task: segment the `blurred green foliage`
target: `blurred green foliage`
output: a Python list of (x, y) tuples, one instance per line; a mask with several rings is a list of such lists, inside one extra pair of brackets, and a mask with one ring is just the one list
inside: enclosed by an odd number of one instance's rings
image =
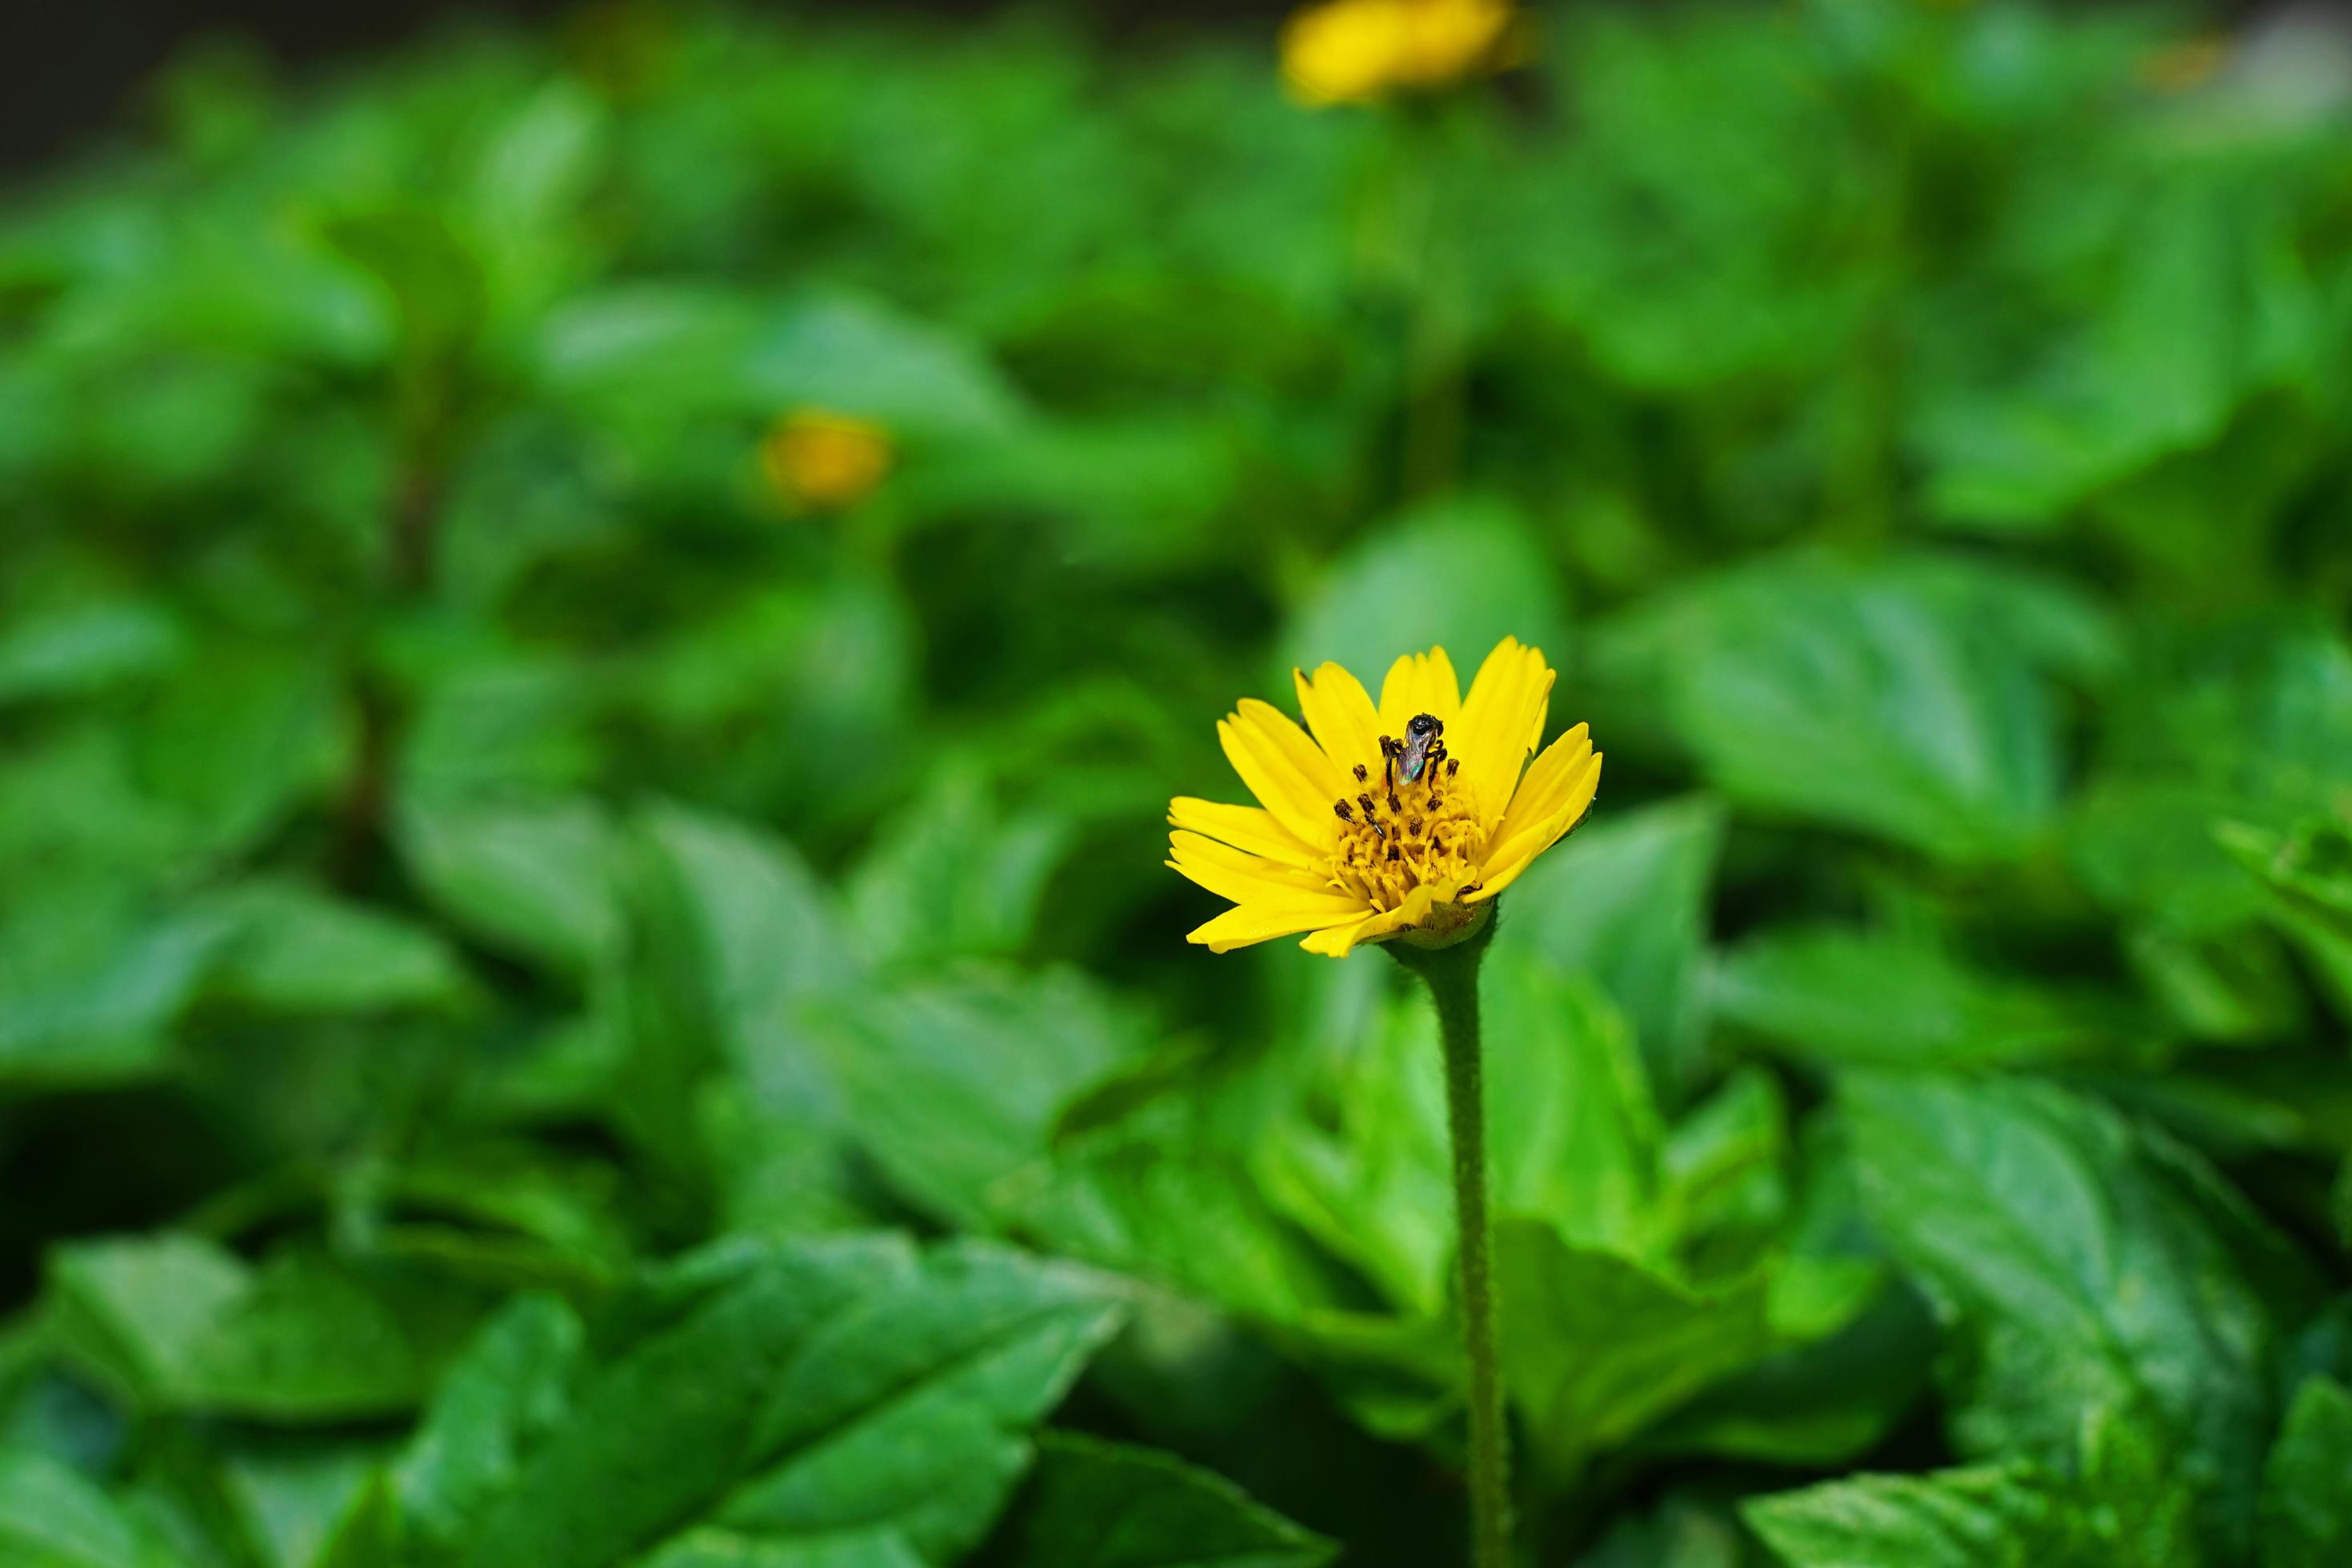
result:
[[(914, 1568), (1448, 1563), (1462, 1537), (1443, 1110), (1433, 1020), (1385, 961), (1186, 948), (1213, 902), (1158, 864), (1169, 795), (1234, 796), (1212, 721), (1302, 662), (1538, 640), (1563, 668), (1552, 726), (1589, 718), (1612, 763), (1595, 821), (1514, 888), (1487, 972), (1505, 1355), (1537, 1561), (1607, 1565), (2339, 1564), (2352, 1547), (2352, 46), (2310, 19), (2202, 46), (2183, 16), (1863, 0), (1547, 12), (1534, 68), (1442, 105), (1310, 114), (1281, 99), (1266, 37), (1109, 38), (1065, 12), (956, 26), (622, 4), (531, 36), (456, 37), (323, 84), (215, 48), (164, 75), (134, 137), (16, 193), (0, 228), (0, 1557), (36, 1568)], [(845, 510), (792, 509), (762, 478), (761, 437), (796, 407), (876, 422), (898, 451), (882, 488)]]

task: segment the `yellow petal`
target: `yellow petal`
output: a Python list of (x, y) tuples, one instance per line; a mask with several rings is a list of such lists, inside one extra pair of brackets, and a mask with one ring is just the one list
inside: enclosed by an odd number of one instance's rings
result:
[(1234, 847), (1295, 867), (1313, 868), (1324, 864), (1325, 853), (1302, 841), (1263, 807), (1239, 805), (1181, 796), (1171, 800), (1168, 819), (1171, 826), (1190, 829)]
[(1339, 798), (1348, 779), (1347, 769), (1330, 758), (1297, 723), (1271, 704), (1254, 699), (1242, 699), (1237, 704), (1237, 718), (1245, 724), (1254, 725), (1271, 741), (1292, 768), (1311, 786), (1328, 816), (1331, 802)]
[(1336, 958), (1347, 956), (1355, 945), (1375, 941), (1421, 922), (1428, 914), (1434, 900), (1432, 889), (1417, 887), (1408, 894), (1405, 901), (1393, 910), (1377, 913), (1359, 921), (1315, 931), (1304, 939), (1300, 945), (1306, 950)]
[(1431, 713), (1451, 731), (1458, 721), (1460, 710), (1459, 681), (1443, 647), (1433, 647), (1425, 654), (1403, 655), (1392, 665), (1384, 682), (1379, 709), (1382, 733), (1402, 741), (1409, 719), (1422, 712)]
[(1365, 689), (1353, 675), (1337, 664), (1327, 662), (1318, 668), (1311, 680), (1304, 672), (1294, 671), (1302, 713), (1321, 748), (1343, 774), (1342, 790), (1355, 787), (1351, 770), (1359, 764), (1372, 768), (1379, 766), (1380, 714)]
[[(1225, 754), (1246, 786), (1290, 833), (1313, 847), (1327, 847), (1337, 836), (1337, 821), (1332, 805), (1341, 792), (1325, 783), (1329, 763), (1296, 726), (1264, 703), (1243, 703), (1241, 711), (1219, 722), (1218, 732)], [(1271, 714), (1297, 742), (1294, 748), (1257, 714)], [(1302, 767), (1298, 748), (1313, 753), (1312, 768)]]
[(1204, 888), (1236, 903), (1247, 903), (1301, 892), (1318, 893), (1332, 890), (1327, 877), (1234, 848), (1190, 831), (1180, 830), (1171, 835), (1171, 867)]
[(1354, 923), (1363, 917), (1366, 908), (1360, 900), (1334, 894), (1323, 897), (1300, 895), (1236, 906), (1188, 933), (1187, 942), (1208, 946), (1218, 953), (1297, 932)]
[(1602, 759), (1600, 752), (1580, 757), (1578, 769), (1566, 787), (1554, 796), (1559, 803), (1547, 817), (1522, 825), (1488, 851), (1480, 889), (1464, 900), (1474, 903), (1495, 897), (1518, 877), (1534, 860), (1582, 821), (1596, 795)]
[(1550, 816), (1559, 807), (1591, 751), (1588, 725), (1579, 724), (1559, 737), (1536, 758), (1522, 776), (1486, 847), (1489, 860), (1506, 840)]
[[(1515, 801), (1514, 813), (1485, 849), (1483, 872), (1499, 869), (1523, 856), (1538, 854), (1582, 816), (1597, 786), (1600, 762), (1599, 755), (1581, 749), (1572, 754), (1572, 770), (1558, 788), (1548, 790), (1540, 810), (1533, 800), (1523, 812)], [(1566, 821), (1560, 820), (1564, 812), (1570, 812)]]
[(1485, 660), (1464, 702), (1458, 735), (1450, 728), (1445, 739), (1449, 752), (1458, 759), (1482, 824), (1492, 833), (1504, 816), (1531, 751), (1539, 743), (1555, 675), (1539, 651), (1507, 637)]

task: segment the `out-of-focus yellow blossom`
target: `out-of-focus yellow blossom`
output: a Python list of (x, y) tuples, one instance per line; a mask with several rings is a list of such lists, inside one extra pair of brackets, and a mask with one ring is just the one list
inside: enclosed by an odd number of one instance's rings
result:
[(1601, 761), (1580, 723), (1528, 762), (1544, 731), (1555, 674), (1539, 651), (1507, 637), (1485, 660), (1465, 698), (1444, 649), (1400, 658), (1388, 673), (1377, 707), (1358, 679), (1335, 663), (1294, 675), (1307, 730), (1268, 703), (1245, 699), (1218, 727), (1225, 755), (1261, 805), (1248, 807), (1181, 796), (1171, 803), (1171, 867), (1236, 906), (1191, 932), (1188, 940), (1221, 952), (1303, 931), (1306, 949), (1339, 958), (1359, 943), (1401, 938), (1422, 946), (1444, 946), (1475, 933), (1491, 900), (1584, 817), (1595, 796)]
[(1282, 37), (1282, 69), (1291, 92), (1303, 102), (1318, 105), (1369, 100), (1402, 92), (1433, 89), (1517, 63), (1521, 23), (1510, 0), (1326, 0), (1293, 14)]
[(877, 424), (820, 409), (803, 408), (790, 411), (778, 420), (761, 442), (761, 462), (770, 483), (780, 497), (795, 509), (836, 510), (852, 506), (872, 493), (889, 473), (897, 453), (887, 432)]
[(2155, 91), (2176, 94), (2189, 91), (2212, 80), (2230, 60), (2229, 40), (2217, 35), (2185, 40), (2154, 49), (2142, 56), (2137, 63), (2137, 75), (2143, 84)]

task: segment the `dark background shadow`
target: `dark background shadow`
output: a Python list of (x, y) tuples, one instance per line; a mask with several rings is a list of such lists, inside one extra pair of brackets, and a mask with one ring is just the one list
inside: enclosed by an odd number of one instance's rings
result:
[[(373, 51), (435, 28), (470, 19), (525, 19), (562, 14), (579, 8), (573, 0), (499, 0), (457, 5), (448, 0), (7, 0), (0, 5), (0, 168), (17, 174), (69, 150), (134, 111), (142, 87), (153, 70), (186, 47), (212, 37), (257, 43), (279, 64), (293, 65)], [(1115, 30), (1233, 23), (1268, 25), (1287, 8), (1280, 0), (1087, 0), (1068, 5)], [(1004, 8), (997, 0), (824, 0), (795, 10), (866, 13), (883, 8), (976, 16)]]

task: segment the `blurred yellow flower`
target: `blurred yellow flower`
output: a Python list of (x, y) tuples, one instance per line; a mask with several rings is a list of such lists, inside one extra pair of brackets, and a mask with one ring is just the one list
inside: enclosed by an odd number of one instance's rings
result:
[(1515, 64), (1519, 20), (1510, 0), (1324, 0), (1293, 14), (1284, 31), (1281, 47), (1283, 73), (1293, 95), (1307, 104), (1321, 105), (1373, 100), (1396, 92), (1435, 89)]
[(782, 416), (762, 440), (760, 453), (762, 468), (772, 487), (786, 503), (798, 509), (835, 510), (848, 507), (869, 496), (887, 475), (895, 462), (896, 449), (887, 431), (877, 424), (820, 409), (800, 408)]
[(1261, 805), (1248, 807), (1181, 796), (1171, 802), (1171, 868), (1236, 905), (1188, 935), (1218, 952), (1304, 931), (1306, 949), (1338, 958), (1357, 944), (1401, 936), (1420, 945), (1441, 946), (1475, 931), (1490, 901), (1585, 816), (1596, 793), (1601, 761), (1580, 723), (1528, 763), (1544, 731), (1555, 674), (1539, 651), (1507, 637), (1484, 661), (1465, 699), (1444, 648), (1400, 658), (1388, 672), (1377, 708), (1358, 679), (1335, 663), (1294, 677), (1308, 731), (1270, 704), (1246, 699), (1218, 727), (1224, 753)]
[(2137, 65), (2137, 76), (2146, 87), (2162, 93), (2185, 93), (2213, 80), (2230, 61), (2230, 43), (2224, 37), (2210, 36), (2189, 39), (2156, 48), (2142, 56)]

